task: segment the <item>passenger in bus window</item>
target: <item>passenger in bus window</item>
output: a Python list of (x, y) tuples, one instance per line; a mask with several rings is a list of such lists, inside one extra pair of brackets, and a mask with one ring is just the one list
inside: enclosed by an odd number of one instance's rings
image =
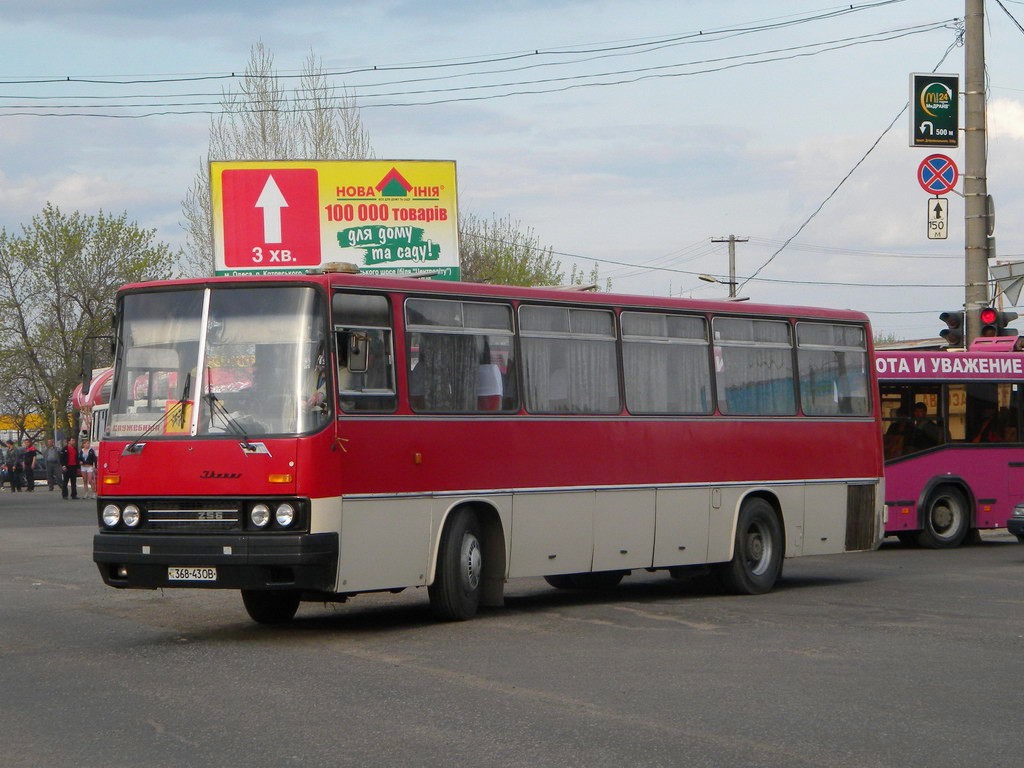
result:
[(971, 441), (974, 443), (984, 443), (1003, 442), (1002, 426), (995, 406), (991, 404), (986, 405), (982, 413), (982, 423), (976, 434)]
[(912, 427), (905, 442), (905, 448), (907, 453), (924, 450), (939, 445), (942, 441), (941, 432), (936, 422), (928, 416), (926, 403), (918, 401), (914, 404)]
[(477, 410), (484, 411), (500, 410), (502, 406), (503, 388), (503, 381), (500, 367), (492, 361), (492, 357), (488, 340), (484, 337), (482, 341), (476, 380)]
[(887, 460), (902, 455), (906, 439), (913, 426), (904, 408), (898, 408), (894, 417), (884, 436), (884, 455)]
[(1002, 436), (1003, 442), (1017, 442), (1018, 436), (1018, 432), (1016, 424), (1016, 415), (1013, 409), (1009, 407), (1004, 407), (999, 410), (996, 418), (996, 422)]
[(425, 394), (426, 388), (426, 352), (421, 348), (418, 353), (417, 358), (413, 364), (408, 377), (408, 384), (410, 404), (413, 409), (419, 411), (425, 410), (426, 404)]

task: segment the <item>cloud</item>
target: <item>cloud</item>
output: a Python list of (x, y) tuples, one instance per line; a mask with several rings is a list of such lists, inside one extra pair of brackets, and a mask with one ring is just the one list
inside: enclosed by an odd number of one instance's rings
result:
[(1008, 138), (1016, 140), (1024, 140), (1024, 104), (1009, 98), (1000, 98), (989, 101), (987, 108), (987, 114), (989, 133), (992, 138)]

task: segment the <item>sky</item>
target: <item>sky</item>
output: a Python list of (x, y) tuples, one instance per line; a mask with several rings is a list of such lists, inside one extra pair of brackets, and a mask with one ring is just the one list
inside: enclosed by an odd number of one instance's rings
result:
[[(124, 214), (176, 250), (184, 245), (181, 203), (206, 162), (210, 125), (224, 89), (235, 88), (257, 41), (269, 49), (279, 75), (297, 75), (312, 53), (335, 84), (355, 94), (376, 158), (455, 160), (460, 210), (485, 218), (510, 217), (558, 255), (565, 271), (597, 268), (617, 293), (704, 298), (727, 297), (728, 245), (717, 241), (735, 234), (738, 293), (757, 301), (853, 308), (869, 313), (877, 335), (919, 340), (938, 336), (940, 312), (963, 306), (964, 226), (961, 183), (948, 197), (949, 239), (927, 240), (928, 196), (916, 182), (918, 166), (932, 150), (909, 147), (909, 74), (935, 71), (964, 76), (964, 49), (956, 43), (965, 0), (868, 0), (850, 5), (820, 0), (509, 0), (502, 2), (413, 0), (248, 2), (112, 0), (0, 0), (5, 42), (0, 65), (0, 227), (16, 234), (50, 203), (67, 212)], [(995, 202), (997, 257), (1008, 262), (1024, 256), (1024, 72), (1024, 1), (986, 0), (988, 190)], [(957, 149), (942, 150), (963, 167), (963, 141)]]

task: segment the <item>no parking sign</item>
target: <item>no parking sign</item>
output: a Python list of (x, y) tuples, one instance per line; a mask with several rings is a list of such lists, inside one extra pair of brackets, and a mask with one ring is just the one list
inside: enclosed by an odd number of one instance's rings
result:
[(949, 192), (957, 185), (959, 174), (956, 164), (950, 157), (940, 154), (932, 154), (925, 158), (919, 166), (917, 175), (919, 183), (925, 191), (938, 196)]

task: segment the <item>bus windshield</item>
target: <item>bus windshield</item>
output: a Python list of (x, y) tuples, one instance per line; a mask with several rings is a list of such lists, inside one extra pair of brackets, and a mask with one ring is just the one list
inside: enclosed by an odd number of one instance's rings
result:
[(327, 423), (325, 320), (323, 304), (315, 290), (309, 287), (241, 287), (223, 286), (124, 295), (118, 352), (109, 423), (110, 435), (136, 438), (226, 435), (245, 438), (252, 435), (305, 433)]

